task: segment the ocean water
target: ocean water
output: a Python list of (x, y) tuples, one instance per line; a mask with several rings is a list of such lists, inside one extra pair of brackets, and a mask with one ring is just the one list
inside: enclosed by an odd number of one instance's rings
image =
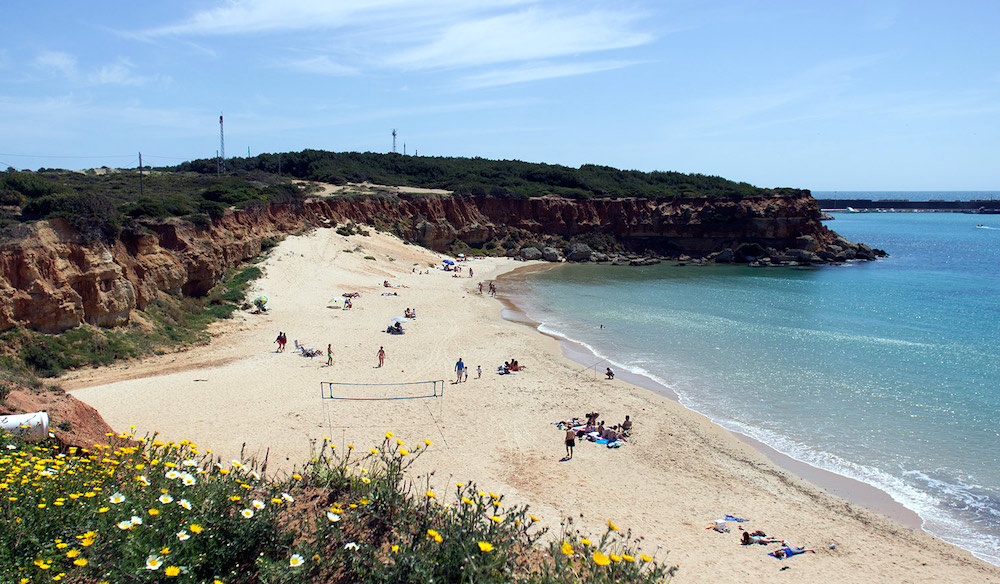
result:
[(645, 374), (673, 390), (685, 406), (705, 414), (726, 428), (749, 435), (796, 459), (874, 485), (920, 515), (925, 531), (969, 550), (982, 559), (1000, 565), (1000, 249), (1000, 216), (941, 213), (883, 213), (879, 214), (839, 214), (828, 225), (846, 237), (889, 251), (891, 257), (877, 262), (815, 268), (751, 268), (743, 266), (677, 267), (667, 264), (639, 268), (567, 264), (526, 278), (509, 291), (517, 304), (547, 332), (582, 343), (614, 366)]

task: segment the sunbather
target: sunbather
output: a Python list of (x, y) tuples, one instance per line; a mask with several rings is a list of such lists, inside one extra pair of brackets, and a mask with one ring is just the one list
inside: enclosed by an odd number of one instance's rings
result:
[(772, 543), (784, 543), (784, 540), (767, 537), (764, 533), (759, 531), (752, 533), (743, 531), (741, 544), (744, 545), (760, 544), (762, 545)]
[(774, 551), (768, 554), (778, 559), (784, 559), (789, 557), (807, 552), (811, 552), (815, 553), (815, 549), (809, 549), (802, 547), (787, 546)]

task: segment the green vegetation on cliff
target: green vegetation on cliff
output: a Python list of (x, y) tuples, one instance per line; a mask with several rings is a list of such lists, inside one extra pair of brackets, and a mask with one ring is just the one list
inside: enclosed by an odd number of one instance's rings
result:
[(220, 217), (229, 206), (247, 208), (271, 203), (300, 201), (308, 190), (293, 183), (288, 179), (262, 172), (244, 172), (222, 176), (189, 172), (144, 171), (141, 186), (138, 171), (78, 172), (42, 169), (36, 173), (9, 169), (0, 175), (0, 205), (8, 206), (8, 213), (0, 218), (0, 226), (19, 222), (58, 217), (65, 219), (86, 239), (113, 239), (124, 229), (135, 228), (135, 220), (184, 217), (198, 224), (207, 225), (210, 219)]
[(245, 208), (271, 203), (300, 201), (309, 194), (309, 188), (291, 179), (325, 182), (336, 184), (361, 183), (451, 190), (459, 197), (525, 198), (550, 195), (581, 199), (600, 197), (676, 198), (683, 197), (741, 198), (755, 196), (780, 196), (801, 193), (793, 189), (764, 189), (714, 176), (668, 172), (645, 172), (592, 165), (577, 167), (480, 158), (422, 157), (388, 154), (305, 150), (293, 153), (263, 154), (250, 158), (233, 158), (226, 161), (228, 173), (219, 176), (216, 159), (200, 159), (170, 167), (144, 171), (141, 183), (138, 170), (97, 169), (84, 172), (44, 169), (34, 172), (9, 169), (0, 175), (0, 227), (22, 222), (55, 217), (65, 218), (86, 239), (114, 239), (123, 229), (136, 228), (136, 220), (184, 217), (203, 227), (230, 207)]
[[(743, 182), (738, 183), (720, 177), (664, 171), (644, 172), (587, 164), (579, 168), (511, 160), (492, 160), (480, 158), (433, 157), (406, 156), (395, 154), (345, 152), (340, 153), (317, 150), (304, 150), (296, 153), (263, 154), (250, 158), (227, 159), (227, 168), (235, 171), (276, 173), (280, 169), (282, 174), (301, 179), (339, 184), (369, 182), (377, 184), (453, 190), (460, 195), (508, 197), (527, 197), (555, 195), (573, 198), (616, 197), (740, 197), (782, 194), (782, 190), (776, 191), (759, 188)], [(215, 159), (201, 159), (178, 165), (175, 170), (210, 173), (215, 171)]]

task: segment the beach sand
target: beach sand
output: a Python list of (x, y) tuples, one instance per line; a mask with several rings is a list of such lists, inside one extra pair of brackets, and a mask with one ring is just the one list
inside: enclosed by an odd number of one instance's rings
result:
[[(362, 449), (377, 445), (388, 430), (411, 445), (426, 439), (435, 442), (413, 468), (413, 480), (420, 486), (427, 480), (446, 502), (454, 498), (453, 482), (475, 481), (482, 489), (504, 494), (506, 503), (526, 503), (557, 534), (561, 521), (572, 517), (571, 529), (599, 537), (610, 520), (642, 541), (643, 552), (681, 568), (674, 582), (1000, 582), (1000, 570), (960, 549), (823, 490), (783, 470), (752, 446), (665, 396), (619, 379), (610, 381), (565, 356), (558, 342), (525, 325), (501, 319), (501, 300), (479, 293), (476, 285), (527, 264), (504, 258), (472, 259), (475, 278), (457, 278), (438, 268), (442, 256), (384, 234), (343, 236), (328, 228), (284, 240), (262, 265), (266, 271), (251, 294), (269, 297), (267, 314), (244, 314), (217, 326), (210, 344), (133, 363), (73, 373), (61, 381), (76, 397), (95, 407), (116, 431), (158, 432), (164, 440), (189, 440), (226, 458), (267, 456), (270, 470), (288, 471), (308, 459), (312, 442), (328, 437), (342, 449), (349, 442)], [(608, 423), (618, 423), (628, 414), (634, 421), (633, 437), (619, 450), (579, 441), (572, 460), (564, 461), (563, 433), (551, 423), (597, 410)], [(817, 551), (781, 561), (765, 555), (777, 546), (739, 546), (739, 524), (729, 522), (730, 534), (705, 529), (727, 512), (753, 520), (742, 525)], [(397, 384), (434, 380), (444, 398), (418, 398), (431, 393), (431, 385), (337, 385), (332, 390), (340, 397), (415, 397), (390, 400), (322, 400), (320, 383)], [(387, 335), (385, 327), (407, 307), (416, 309), (418, 319), (405, 324), (405, 335)], [(328, 301), (354, 290), (361, 294), (351, 310), (329, 307)], [(496, 375), (497, 366), (514, 357), (528, 369), (513, 375)], [(454, 384), (454, 365), (460, 356), (473, 370), (467, 382)], [(323, 351), (312, 360), (295, 352), (294, 340)], [(279, 354), (273, 341), (280, 330), (288, 334), (288, 350)], [(326, 368), (326, 344), (332, 344), (335, 365)], [(386, 352), (385, 367), (377, 368), (380, 345)], [(400, 288), (383, 288), (385, 279)]]

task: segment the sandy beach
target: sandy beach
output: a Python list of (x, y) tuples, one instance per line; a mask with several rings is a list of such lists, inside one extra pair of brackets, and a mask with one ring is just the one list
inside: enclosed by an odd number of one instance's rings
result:
[[(1000, 569), (925, 533), (825, 491), (779, 467), (758, 450), (666, 396), (636, 384), (626, 375), (611, 381), (566, 356), (559, 343), (526, 325), (501, 318), (502, 300), (479, 292), (477, 287), (526, 264), (505, 258), (471, 259), (459, 278), (440, 269), (442, 256), (384, 234), (342, 236), (327, 228), (282, 241), (262, 264), (265, 274), (250, 293), (269, 297), (267, 314), (242, 314), (216, 327), (210, 344), (129, 364), (73, 373), (62, 380), (63, 387), (98, 410), (114, 429), (159, 433), (164, 440), (188, 439), (228, 459), (244, 456), (269, 459), (269, 470), (288, 471), (308, 458), (312, 443), (328, 436), (336, 445), (374, 446), (389, 430), (408, 443), (427, 439), (434, 442), (415, 467), (414, 481), (427, 480), (440, 493), (450, 492), (453, 481), (471, 481), (516, 503), (526, 503), (557, 533), (566, 517), (585, 534), (601, 535), (609, 519), (641, 540), (645, 553), (682, 567), (674, 582), (1000, 582)], [(619, 450), (579, 442), (572, 460), (564, 460), (563, 432), (551, 424), (593, 411), (615, 425), (629, 414), (634, 422), (632, 438)], [(816, 551), (782, 561), (766, 555), (778, 546), (739, 546), (740, 524), (729, 522), (729, 534), (705, 529), (728, 512), (752, 520), (741, 525)], [(387, 335), (386, 326), (410, 307), (418, 318), (404, 323), (405, 335)], [(513, 357), (528, 369), (513, 375), (496, 375), (497, 367)], [(322, 382), (345, 384), (330, 386), (336, 397), (412, 399), (321, 399)], [(458, 358), (473, 369), (466, 382), (454, 383)], [(295, 350), (295, 341), (321, 351), (321, 356), (308, 359)], [(274, 341), (280, 330), (287, 334), (288, 350), (278, 354)], [(359, 292), (351, 310), (342, 309), (344, 292)], [(332, 346), (334, 365), (326, 367), (326, 345)], [(380, 346), (386, 354), (384, 367), (377, 367)]]

